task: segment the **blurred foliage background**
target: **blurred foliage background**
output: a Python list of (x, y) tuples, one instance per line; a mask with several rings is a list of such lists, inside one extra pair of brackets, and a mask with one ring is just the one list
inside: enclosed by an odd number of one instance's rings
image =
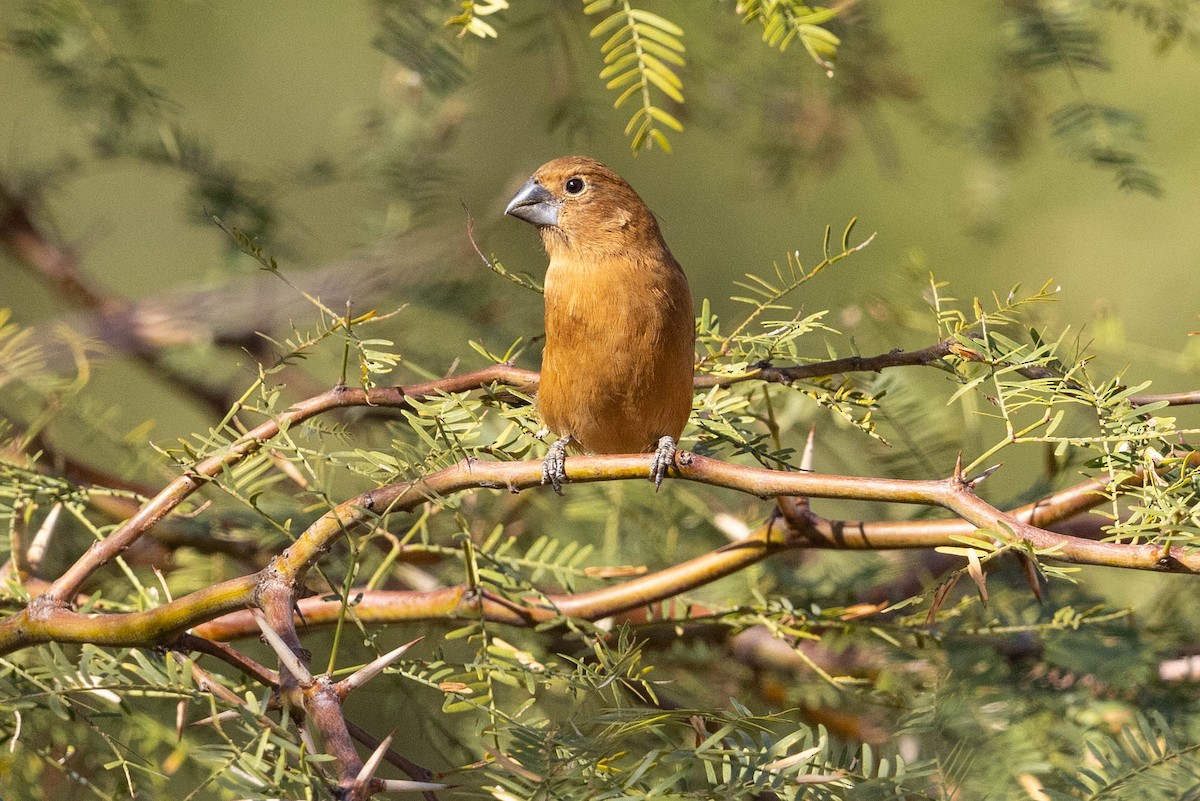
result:
[[(449, 25), (461, 2), (168, 2), (56, 0), (0, 5), (0, 187), (9, 231), (17, 211), (73, 261), (68, 277), (38, 274), (12, 238), (0, 258), (0, 306), (46, 341), (78, 342), (60, 324), (102, 343), (90, 368), (87, 402), (47, 423), (45, 402), (5, 387), (4, 412), (15, 431), (36, 428), (62, 453), (155, 486), (165, 472), (146, 442), (164, 446), (209, 427), (278, 348), (257, 332), (281, 339), (312, 324), (313, 306), (239, 250), (211, 216), (246, 233), (278, 261), (284, 274), (335, 310), (398, 312), (369, 331), (396, 344), (398, 367), (374, 380), (402, 383), (486, 364), (469, 339), (498, 354), (522, 337), (519, 365), (537, 369), (542, 300), (491, 272), (470, 247), (468, 213), (479, 245), (513, 271), (540, 276), (546, 258), (528, 226), (501, 217), (505, 200), (538, 164), (571, 151), (596, 156), (626, 177), (654, 210), (694, 289), (725, 320), (738, 314), (733, 281), (794, 259), (817, 263), (826, 225), (839, 232), (856, 216), (858, 239), (877, 233), (872, 245), (801, 288), (796, 313), (832, 312), (798, 344), (806, 358), (922, 347), (939, 337), (926, 309), (931, 273), (963, 301), (1061, 287), (1055, 303), (1034, 306), (1021, 325), (1059, 332), (1104, 375), (1165, 391), (1194, 389), (1199, 381), (1200, 267), (1200, 147), (1200, 6), (1186, 0), (845, 1), (826, 27), (842, 40), (831, 74), (797, 43), (782, 51), (763, 42), (759, 21), (738, 18), (752, 3), (651, 0), (638, 4), (683, 28), (682, 102), (655, 95), (681, 131), (663, 127), (671, 148), (634, 148), (624, 130), (632, 112), (603, 87), (601, 41), (587, 35), (600, 18), (572, 0), (516, 0), (484, 17), (495, 37)], [(1047, 634), (1033, 671), (966, 635), (945, 653), (937, 681), (926, 685), (899, 669), (856, 699), (944, 745), (939, 770), (972, 792), (1003, 787), (994, 797), (1038, 797), (1012, 777), (1070, 770), (1084, 752), (1080, 731), (1118, 731), (1141, 706), (1177, 712), (1169, 724), (1183, 738), (1196, 732), (1192, 692), (1144, 686), (1159, 657), (1188, 652), (1192, 634), (1174, 623), (1194, 602), (1194, 578), (1090, 571), (1079, 595), (1059, 596), (1061, 605), (1136, 605), (1148, 628), (1070, 636), (1079, 618), (1050, 621), (1019, 581), (983, 615)], [(712, 509), (755, 515), (740, 497), (671, 489), (662, 501), (619, 486), (575, 490), (565, 518), (610, 562), (665, 562), (722, 542)], [(990, 436), (941, 398), (956, 389), (943, 375), (879, 379), (893, 394), (898, 451), (818, 435), (817, 469), (860, 474), (943, 477), (962, 443), (974, 457)], [(852, 722), (837, 718), (845, 697), (809, 675), (792, 687), (749, 658), (714, 684), (704, 644), (677, 646), (665, 668), (680, 698), (744, 697), (752, 685), (763, 708), (804, 707), (807, 721), (839, 726), (849, 741), (889, 738), (871, 714)], [(907, 562), (839, 555), (754, 569), (712, 589), (708, 597), (778, 591), (809, 603), (850, 603), (863, 588), (915, 569)], [(1025, 501), (1074, 477), (1072, 471), (1030, 480), (1044, 455), (1016, 453), (989, 487), (998, 499)], [(407, 754), (439, 765), (478, 757), (434, 715), (404, 745)], [(337, 380), (341, 351), (327, 347), (286, 374), (285, 398), (304, 398)], [(542, 500), (516, 511), (534, 532), (555, 525), (560, 509)], [(354, 708), (355, 716), (408, 714), (396, 696), (383, 693)], [(51, 370), (74, 373), (71, 347), (47, 353)], [(980, 700), (980, 686), (1008, 686), (997, 708)], [(184, 585), (214, 578), (183, 557)], [(862, 645), (833, 633), (824, 642), (837, 655)], [(905, 642), (894, 663), (920, 660), (923, 644)], [(799, 426), (818, 418), (808, 406), (784, 416)], [(640, 542), (635, 533), (658, 526), (665, 538)], [(1168, 735), (1142, 722), (1148, 740)], [(1007, 752), (1019, 769), (994, 761)]]

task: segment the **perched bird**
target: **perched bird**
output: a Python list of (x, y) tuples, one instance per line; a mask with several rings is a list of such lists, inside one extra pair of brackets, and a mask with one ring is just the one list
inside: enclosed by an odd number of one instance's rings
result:
[(674, 463), (675, 445), (687, 420), (692, 402), (695, 330), (693, 305), (687, 279), (663, 239), (655, 217), (631, 186), (612, 170), (591, 158), (571, 156), (552, 160), (538, 169), (511, 200), (504, 212), (537, 226), (550, 262), (545, 281), (545, 341), (537, 405), (544, 425), (559, 436), (545, 459), (542, 481), (560, 493), (565, 476), (566, 447), (571, 443), (593, 453), (656, 453), (650, 476), (657, 487)]

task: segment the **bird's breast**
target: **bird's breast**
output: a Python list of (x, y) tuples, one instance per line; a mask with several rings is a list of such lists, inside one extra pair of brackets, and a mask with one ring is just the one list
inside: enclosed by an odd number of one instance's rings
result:
[(669, 253), (658, 259), (630, 257), (595, 260), (552, 258), (545, 284), (546, 338), (538, 403), (544, 423), (560, 435), (571, 435), (587, 450), (604, 453), (642, 452), (652, 449), (660, 436), (679, 437), (691, 407), (694, 354), (694, 320), (690, 292), (684, 275)]

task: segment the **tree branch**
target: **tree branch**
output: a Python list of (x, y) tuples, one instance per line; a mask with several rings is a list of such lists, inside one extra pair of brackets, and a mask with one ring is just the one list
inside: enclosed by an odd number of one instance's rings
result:
[[(110, 645), (144, 645), (165, 642), (183, 630), (247, 606), (261, 606), (264, 596), (297, 586), (311, 566), (344, 533), (383, 514), (410, 511), (429, 499), (481, 487), (517, 491), (541, 486), (541, 462), (481, 462), (466, 461), (416, 481), (383, 486), (346, 501), (314, 522), (297, 540), (259, 573), (218, 584), (145, 612), (96, 616), (80, 615), (35, 598), (27, 608), (0, 622), (0, 655), (39, 642), (88, 642)], [(869, 550), (950, 546), (960, 529), (943, 524), (911, 529), (868, 528), (794, 531), (774, 518), (745, 539), (674, 566), (612, 586), (543, 601), (519, 603), (458, 587), (389, 596), (396, 620), (420, 620), (479, 614), (514, 625), (527, 625), (563, 615), (595, 619), (668, 598), (727, 576), (780, 551), (809, 547)], [(1185, 548), (1146, 544), (1098, 542), (1044, 530), (986, 504), (959, 478), (925, 481), (785, 472), (728, 463), (684, 452), (680, 455), (678, 475), (683, 479), (771, 498), (784, 495), (931, 505), (949, 509), (976, 529), (986, 529), (999, 543), (1024, 542), (1047, 558), (1074, 563), (1185, 573), (1200, 573), (1200, 554)], [(630, 456), (578, 456), (568, 459), (568, 475), (573, 483), (645, 478), (652, 455)], [(1086, 482), (1052, 499), (1046, 508), (1065, 512), (1086, 507), (1086, 497), (1101, 485)], [(1037, 504), (1024, 508), (1032, 520), (1037, 514)], [(214, 630), (201, 628), (197, 633), (216, 638)]]
[(780, 367), (767, 364), (759, 365), (744, 373), (731, 376), (700, 374), (696, 376), (695, 388), (705, 388), (716, 386), (726, 387), (748, 380), (761, 380), (766, 382), (787, 384), (799, 380), (853, 372), (877, 372), (894, 367), (935, 365), (953, 352), (957, 343), (952, 340), (943, 340), (920, 350), (910, 351), (894, 349), (886, 353), (870, 357), (855, 356), (786, 367)]
[(536, 382), (537, 374), (508, 365), (500, 364), (470, 373), (406, 387), (379, 387), (369, 390), (339, 386), (294, 405), (275, 419), (260, 424), (238, 439), (223, 452), (207, 458), (173, 481), (103, 541), (96, 543), (35, 601), (39, 606), (60, 607), (76, 594), (87, 577), (121, 553), (150, 528), (160, 521), (211, 478), (227, 467), (256, 452), (282, 429), (333, 409), (361, 406), (408, 408), (408, 398), (420, 398), (444, 392), (458, 392), (497, 383), (516, 385)]
[[(543, 593), (541, 611), (515, 609), (510, 603), (491, 598), (473, 599), (467, 584), (427, 591), (354, 589), (350, 594), (355, 597), (354, 616), (364, 623), (389, 624), (477, 618), (514, 625), (525, 625), (553, 618), (555, 613), (597, 619), (629, 610), (622, 601), (621, 608), (594, 605), (595, 616), (578, 614), (578, 599), (588, 593), (569, 594)], [(784, 537), (777, 550), (877, 550), (922, 549), (961, 545), (954, 536), (974, 534), (978, 526), (961, 518), (934, 520), (882, 521), (842, 521), (825, 519), (805, 510), (797, 518), (785, 518)], [(1095, 507), (1106, 500), (1106, 484), (1091, 479), (1005, 513), (1016, 520), (1042, 527), (1054, 525)], [(196, 627), (196, 635), (221, 642), (256, 635), (258, 628), (249, 612), (241, 609)], [(296, 602), (297, 620), (309, 629), (336, 624), (343, 614), (341, 601), (309, 596)], [(683, 586), (698, 572), (695, 560), (643, 577), (651, 585), (682, 582), (678, 589), (657, 601), (694, 589), (696, 585)], [(751, 532), (747, 540), (765, 538), (773, 522)], [(1128, 476), (1119, 486), (1133, 486), (1145, 478), (1136, 474)], [(726, 546), (702, 558), (706, 559), (735, 546)], [(538, 616), (550, 609), (549, 618)], [(606, 589), (611, 599), (613, 587)]]
[[(896, 349), (873, 356), (855, 356), (791, 366), (777, 366), (766, 363), (757, 365), (743, 373), (728, 375), (701, 373), (695, 376), (694, 388), (728, 387), (741, 382), (759, 380), (769, 383), (789, 384), (795, 381), (855, 372), (878, 372), (895, 367), (930, 366), (950, 369), (944, 360), (953, 355), (966, 361), (985, 362), (982, 356), (954, 339), (945, 339), (924, 348), (911, 351)], [(1128, 399), (1133, 406), (1142, 406), (1165, 401), (1168, 406), (1200, 405), (1200, 390), (1171, 393), (1131, 395)], [(1061, 375), (1043, 367), (1022, 367), (1016, 372), (1029, 379), (1062, 378)]]

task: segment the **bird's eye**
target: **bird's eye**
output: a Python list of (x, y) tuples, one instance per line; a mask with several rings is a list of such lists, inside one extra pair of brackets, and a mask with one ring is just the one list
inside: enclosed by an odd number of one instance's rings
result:
[(565, 183), (565, 189), (568, 195), (578, 195), (582, 193), (585, 187), (585, 183), (583, 179), (577, 176), (568, 179)]

